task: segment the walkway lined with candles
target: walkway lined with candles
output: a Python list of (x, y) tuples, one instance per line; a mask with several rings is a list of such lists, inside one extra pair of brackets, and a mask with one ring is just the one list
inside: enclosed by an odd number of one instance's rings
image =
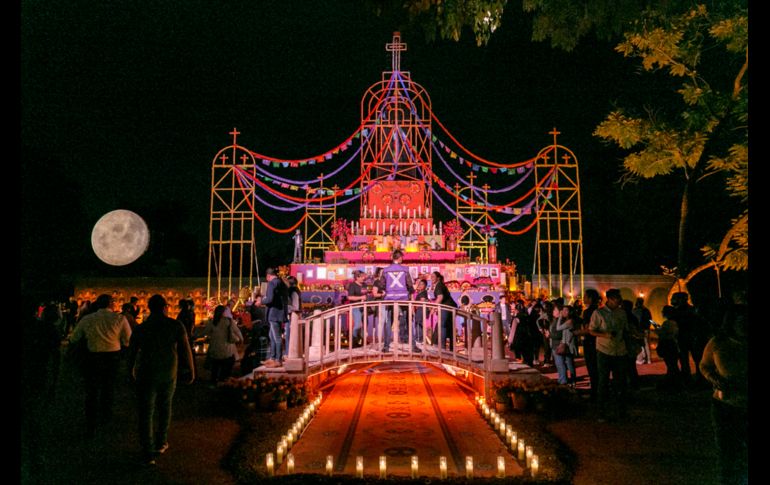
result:
[[(494, 430), (484, 417), (478, 401), (452, 377), (429, 364), (379, 364), (355, 369), (341, 376), (334, 384), (333, 389), (324, 392), (323, 402), (313, 419), (291, 449), (295, 473), (326, 473), (378, 477), (384, 475), (441, 477), (442, 472), (450, 477), (475, 476), (479, 477), (514, 476), (523, 474), (524, 456), (520, 462), (506, 449), (506, 428)], [(287, 473), (285, 459), (276, 470), (278, 475)]]

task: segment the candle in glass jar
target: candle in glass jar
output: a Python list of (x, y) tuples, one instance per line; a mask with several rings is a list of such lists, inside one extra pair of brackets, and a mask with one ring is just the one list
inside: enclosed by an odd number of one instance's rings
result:
[(520, 461), (525, 459), (525, 444), (524, 440), (519, 440), (518, 443), (518, 460), (521, 460)]
[(444, 456), (440, 456), (439, 460), (440, 474), (440, 478), (442, 479), (446, 479), (447, 477), (447, 458)]
[(497, 478), (504, 478), (505, 476), (505, 460), (503, 456), (498, 456), (497, 459)]
[(533, 477), (537, 475), (539, 470), (539, 459), (537, 455), (533, 455), (531, 459), (530, 468), (531, 474)]
[(387, 459), (385, 455), (381, 455), (380, 457), (379, 455), (379, 478), (384, 479), (386, 478), (387, 469)]
[(473, 457), (471, 456), (466, 456), (465, 464), (466, 472), (466, 478), (471, 479), (469, 478), (473, 478)]
[(356, 477), (359, 478), (363, 478), (364, 459), (363, 456), (357, 456), (356, 459)]
[(293, 474), (294, 472), (294, 464), (295, 466), (294, 460), (294, 456), (292, 453), (288, 453), (287, 456), (287, 474)]
[(333, 456), (331, 455), (327, 455), (326, 460), (326, 472), (328, 476), (332, 476), (333, 472)]
[(526, 467), (529, 468), (531, 464), (531, 460), (533, 455), (534, 455), (533, 449), (531, 445), (527, 445), (525, 449), (526, 459)]
[(411, 458), (411, 478), (417, 478), (418, 474), (418, 469), (419, 465), (418, 456), (416, 455), (412, 455)]
[(268, 476), (273, 476), (274, 474), (274, 465), (275, 467), (273, 453), (267, 453), (266, 456), (266, 465)]

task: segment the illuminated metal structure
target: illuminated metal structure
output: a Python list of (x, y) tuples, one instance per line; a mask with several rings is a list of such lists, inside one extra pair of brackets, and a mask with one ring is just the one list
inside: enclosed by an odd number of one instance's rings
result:
[(243, 287), (253, 288), (255, 275), (259, 272), (254, 242), (255, 228), (255, 219), (248, 193), (244, 189), (239, 170), (254, 174), (254, 158), (237, 144), (238, 131), (234, 128), (230, 133), (233, 137), (233, 144), (224, 148), (214, 157), (212, 168), (208, 268), (207, 301), (213, 299), (218, 303), (226, 302), (230, 297), (237, 297)]
[(306, 190), (306, 196), (305, 211), (306, 215), (304, 223), (306, 239), (303, 250), (303, 256), (304, 262), (320, 261), (324, 251), (330, 248), (334, 242), (330, 232), (333, 224), (336, 219), (336, 195), (338, 188), (337, 186), (332, 187), (334, 194), (333, 203), (329, 206), (311, 204), (312, 196), (325, 193), (322, 180), (324, 175), (322, 173), (320, 188), (314, 188), (308, 187)]
[[(319, 307), (328, 303), (329, 295), (315, 296), (312, 292), (334, 291), (350, 278), (354, 269), (373, 268), (387, 261), (393, 248), (404, 249), (414, 277), (436, 271), (446, 273), (456, 292), (474, 292), (477, 304), (485, 291), (497, 294), (507, 288), (503, 267), (490, 254), (490, 245), (497, 247), (497, 235), (521, 236), (537, 226), (532, 286), (545, 295), (583, 294), (582, 232), (578, 167), (574, 153), (557, 143), (555, 128), (553, 142), (531, 158), (507, 164), (488, 160), (466, 149), (434, 114), (427, 91), (411, 79), (410, 73), (401, 70), (401, 53), (407, 49), (397, 31), (385, 49), (391, 53), (391, 69), (382, 73), (382, 79), (368, 88), (361, 100), (361, 123), (344, 141), (321, 153), (298, 159), (270, 157), (236, 144), (238, 131), (232, 130), (233, 144), (222, 149), (213, 159), (212, 174), (208, 297), (221, 301), (252, 286), (258, 268), (254, 241), (255, 221), (276, 234), (289, 234), (304, 226), (303, 262), (296, 261), (289, 269), (303, 287), (303, 296), (320, 298)], [(358, 204), (359, 220), (343, 221), (344, 242), (332, 230), (342, 205)], [(442, 233), (442, 221), (434, 211), (434, 203), (462, 227), (460, 232), (454, 223), (450, 234)], [(349, 167), (360, 162), (360, 176), (351, 179)], [(323, 174), (318, 170), (303, 174), (306, 167), (324, 164)], [(271, 217), (281, 221), (275, 227), (265, 220)], [(434, 160), (441, 171), (439, 176), (432, 165)], [(290, 212), (302, 217), (286, 218)]]
[[(558, 131), (554, 128), (549, 134), (553, 135), (553, 146), (542, 149), (535, 163), (536, 186), (541, 196), (537, 198), (539, 202), (533, 275), (533, 294), (544, 293), (549, 296), (564, 296), (573, 297), (582, 296), (584, 287), (583, 275), (584, 273), (583, 262), (582, 219), (580, 199), (580, 187), (577, 158), (572, 151), (565, 147), (557, 144)], [(546, 174), (552, 178), (552, 182), (546, 185), (540, 183), (546, 178)]]
[[(398, 225), (398, 214), (414, 213), (415, 217), (409, 220), (419, 223), (427, 233), (432, 225), (430, 215), (433, 211), (430, 179), (424, 176), (425, 170), (431, 170), (431, 102), (426, 90), (412, 80), (409, 71), (401, 71), (399, 54), (408, 48), (401, 40), (400, 33), (395, 32), (391, 43), (386, 44), (386, 50), (392, 53), (392, 70), (382, 72), (382, 79), (370, 87), (363, 96), (361, 106), (362, 129), (365, 135), (362, 139), (360, 184), (362, 195), (361, 201), (360, 225), (374, 229), (377, 219), (381, 220), (383, 226)], [(383, 217), (377, 217), (384, 210)], [(391, 218), (387, 210), (393, 212)]]
[[(475, 199), (473, 182), (477, 177), (472, 173), (467, 177), (470, 181), (470, 186), (461, 188), (459, 184), (455, 184), (455, 192), (460, 196), (456, 200), (456, 208), (458, 215), (470, 222), (471, 220), (472, 224), (466, 224), (464, 232), (458, 241), (458, 245), (461, 250), (466, 250), (470, 260), (485, 263), (488, 261), (488, 246), (487, 237), (482, 233), (482, 229), (489, 226), (489, 216), (487, 208), (488, 202), (487, 191), (490, 187), (486, 184), (481, 187), (484, 191), (482, 200)], [(477, 254), (478, 260), (474, 258), (474, 254)], [(470, 203), (461, 203), (461, 201), (466, 201)], [(467, 198), (463, 200), (465, 193)]]

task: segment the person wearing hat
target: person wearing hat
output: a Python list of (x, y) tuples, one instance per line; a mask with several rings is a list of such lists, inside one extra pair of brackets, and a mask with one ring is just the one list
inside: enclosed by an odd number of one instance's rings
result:
[(179, 360), (190, 369), (190, 373), (185, 375), (189, 385), (195, 380), (195, 366), (186, 330), (182, 323), (167, 316), (168, 303), (161, 295), (155, 294), (148, 300), (150, 315), (143, 324), (137, 327), (130, 340), (129, 353), (129, 367), (132, 377), (136, 382), (139, 420), (139, 440), (145, 462), (154, 465), (156, 457), (168, 450), (168, 433), (172, 411), (172, 402), (175, 391), (179, 364)]

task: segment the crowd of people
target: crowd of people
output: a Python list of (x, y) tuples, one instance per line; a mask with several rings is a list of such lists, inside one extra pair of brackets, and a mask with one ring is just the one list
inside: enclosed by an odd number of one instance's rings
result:
[[(135, 300), (116, 308), (112, 296), (102, 294), (93, 302), (42, 303), (24, 329), (24, 375), (22, 400), (32, 410), (54, 394), (59, 371), (60, 348), (75, 349), (80, 341), (87, 349), (82, 369), (85, 387), (85, 437), (91, 438), (111, 419), (114, 389), (122, 361), (136, 386), (140, 444), (148, 464), (167, 449), (173, 396), (178, 381), (191, 383), (197, 374), (192, 353), (193, 342), (203, 338), (208, 342), (206, 361), (213, 385), (231, 376), (239, 359), (241, 372), (249, 373), (258, 366), (279, 367), (285, 364), (290, 337), (291, 317), (302, 313), (302, 297), (295, 277), (281, 277), (274, 269), (267, 269), (267, 291), (241, 305), (234, 299), (214, 308), (212, 319), (196, 327), (192, 301), (182, 300), (174, 319), (169, 317), (169, 306), (160, 294), (148, 300), (149, 316), (140, 321)], [(745, 302), (718, 301), (709, 312), (700, 312), (690, 303), (688, 293), (676, 293), (662, 310), (663, 322), (656, 323), (641, 297), (634, 302), (624, 300), (619, 289), (608, 289), (603, 296), (595, 289), (587, 289), (581, 298), (568, 303), (562, 298), (526, 298), (503, 294), (493, 309), (500, 315), (510, 359), (532, 367), (555, 366), (559, 383), (574, 386), (578, 380), (576, 359), (582, 357), (588, 373), (590, 395), (600, 421), (622, 420), (627, 415), (628, 389), (639, 388), (638, 365), (651, 364), (653, 348), (666, 367), (666, 375), (659, 385), (662, 392), (677, 392), (690, 387), (710, 386), (714, 389), (713, 410), (714, 429), (725, 476), (733, 476), (745, 468), (748, 394), (747, 377), (748, 319)], [(351, 345), (381, 344), (380, 351), (389, 351), (395, 337), (401, 343), (412, 342), (412, 351), (420, 351), (419, 345), (429, 344), (453, 351), (458, 345), (468, 350), (484, 327), (474, 328), (462, 319), (452, 320), (453, 307), (479, 316), (479, 308), (464, 294), (456, 303), (439, 270), (413, 281), (400, 251), (394, 251), (391, 264), (370, 275), (356, 270), (346, 288), (346, 302), (384, 302), (373, 306), (373, 315), (362, 308), (352, 310)], [(411, 300), (441, 304), (429, 313), (421, 308), (410, 317), (407, 306), (396, 303)], [(24, 434), (33, 438), (39, 434), (34, 420), (24, 420)], [(406, 333), (411, 321), (411, 336)]]

